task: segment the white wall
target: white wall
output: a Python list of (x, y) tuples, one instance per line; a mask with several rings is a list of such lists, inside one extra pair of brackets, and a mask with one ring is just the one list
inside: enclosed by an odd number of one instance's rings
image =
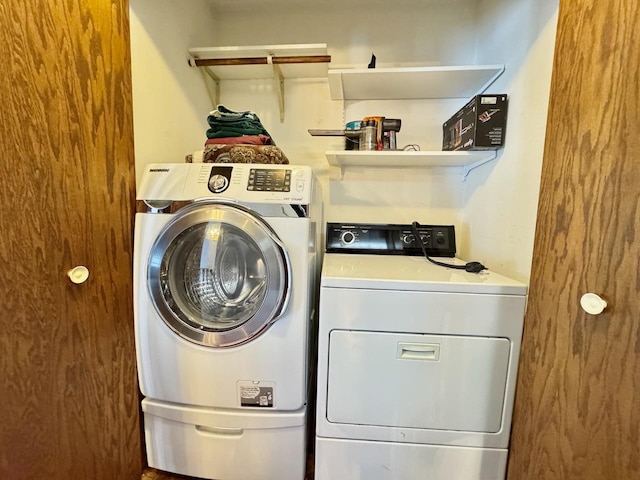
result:
[(368, 64), (372, 52), (376, 54), (379, 66), (449, 64), (465, 64), (473, 59), (475, 52), (475, 35), (473, 27), (476, 13), (475, 0), (396, 0), (392, 2), (376, 0), (318, 0), (312, 1), (271, 0), (247, 2), (212, 0), (212, 4), (217, 5), (216, 16), (219, 20), (218, 34), (222, 45), (313, 43), (327, 43), (332, 57), (332, 67), (344, 65), (364, 67)]
[(463, 257), (480, 259), (492, 268), (516, 279), (527, 282), (530, 274), (545, 133), (557, 19), (558, 0), (482, 0), (479, 5), (477, 63), (505, 63), (505, 72), (490, 88), (491, 93), (509, 93), (509, 108), (505, 147), (499, 153), (497, 161), (488, 163), (471, 173), (464, 184), (463, 227), (457, 231)]
[(186, 153), (195, 150), (204, 143), (207, 113), (213, 108), (200, 72), (196, 69), (188, 66), (187, 47), (211, 44), (215, 39), (215, 21), (206, 0), (189, 0), (177, 2), (172, 0), (130, 0), (130, 14), (135, 157), (136, 161), (136, 172), (141, 172), (144, 164), (156, 162), (182, 162)]
[[(465, 99), (441, 100), (341, 102), (331, 100), (327, 78), (285, 80), (285, 121), (280, 124), (277, 97), (271, 80), (222, 81), (220, 102), (232, 109), (254, 111), (293, 164), (311, 164), (322, 182), (326, 221), (402, 223), (410, 222), (456, 224), (460, 256), (481, 260), (490, 268), (527, 282), (531, 259), (558, 0), (399, 0), (395, 1), (307, 0), (208, 0), (214, 15), (209, 14), (203, 1), (131, 0), (137, 166), (152, 161), (181, 161), (185, 154), (200, 149), (205, 138), (206, 114), (212, 107), (202, 80), (185, 62), (187, 47), (311, 43), (327, 43), (332, 67), (365, 67), (374, 51), (379, 66), (506, 64), (506, 71), (489, 91), (511, 95), (506, 146), (496, 160), (471, 172), (465, 180), (442, 169), (356, 168), (343, 172), (327, 164), (324, 151), (343, 148), (343, 138), (309, 136), (307, 128), (341, 128), (345, 122), (370, 114), (402, 118), (403, 125), (398, 137), (398, 144), (417, 143), (424, 150), (438, 150), (441, 146), (442, 123), (464, 103)], [(141, 66), (143, 58), (156, 64), (154, 71)], [(172, 138), (169, 146), (162, 138)], [(173, 121), (166, 119), (171, 110)]]

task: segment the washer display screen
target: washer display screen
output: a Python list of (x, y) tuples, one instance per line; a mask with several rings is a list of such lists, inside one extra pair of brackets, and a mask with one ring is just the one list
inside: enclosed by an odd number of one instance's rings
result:
[(291, 170), (287, 169), (250, 169), (247, 190), (254, 191), (290, 192), (291, 180)]

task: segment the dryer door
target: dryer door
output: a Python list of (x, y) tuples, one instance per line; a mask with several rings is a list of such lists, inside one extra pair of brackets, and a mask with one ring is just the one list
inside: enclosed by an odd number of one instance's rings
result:
[(155, 307), (164, 321), (175, 333), (192, 342), (210, 347), (228, 347), (244, 343), (258, 336), (286, 310), (289, 301), (291, 269), (288, 254), (274, 231), (254, 212), (237, 204), (215, 201), (201, 201), (182, 208), (161, 232), (151, 250), (148, 265), (148, 287)]

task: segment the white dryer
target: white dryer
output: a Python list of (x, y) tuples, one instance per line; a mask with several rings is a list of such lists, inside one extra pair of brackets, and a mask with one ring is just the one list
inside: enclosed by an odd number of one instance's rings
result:
[[(317, 254), (322, 208), (317, 183), (310, 167), (286, 165), (219, 164), (184, 164), (148, 164), (136, 197), (150, 205), (149, 212), (136, 214), (134, 254), (134, 297), (136, 350), (149, 465), (167, 471), (204, 478), (227, 479), (304, 479), (307, 402), (309, 386), (310, 339), (319, 261)], [(183, 202), (184, 206), (173, 213), (162, 213), (172, 202)]]
[[(367, 249), (365, 242), (358, 242), (371, 233), (353, 226), (342, 230), (337, 243), (328, 238), (326, 244), (349, 246), (361, 254), (326, 253), (324, 258), (320, 294), (315, 480), (502, 480), (505, 474), (517, 369), (524, 315), (526, 286), (489, 270), (479, 274), (437, 266), (418, 256), (362, 254)], [(395, 242), (387, 235), (379, 235), (376, 249), (393, 248), (393, 244), (402, 245), (403, 238)], [(452, 264), (464, 264), (456, 259), (446, 259)]]

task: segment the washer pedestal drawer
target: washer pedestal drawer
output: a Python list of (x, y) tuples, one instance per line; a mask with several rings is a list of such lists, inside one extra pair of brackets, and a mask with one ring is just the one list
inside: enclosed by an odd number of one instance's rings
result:
[(142, 402), (144, 417), (145, 439), (149, 467), (184, 475), (221, 480), (304, 480), (306, 460), (306, 409), (289, 413), (275, 412), (218, 410), (165, 403), (146, 398)]

